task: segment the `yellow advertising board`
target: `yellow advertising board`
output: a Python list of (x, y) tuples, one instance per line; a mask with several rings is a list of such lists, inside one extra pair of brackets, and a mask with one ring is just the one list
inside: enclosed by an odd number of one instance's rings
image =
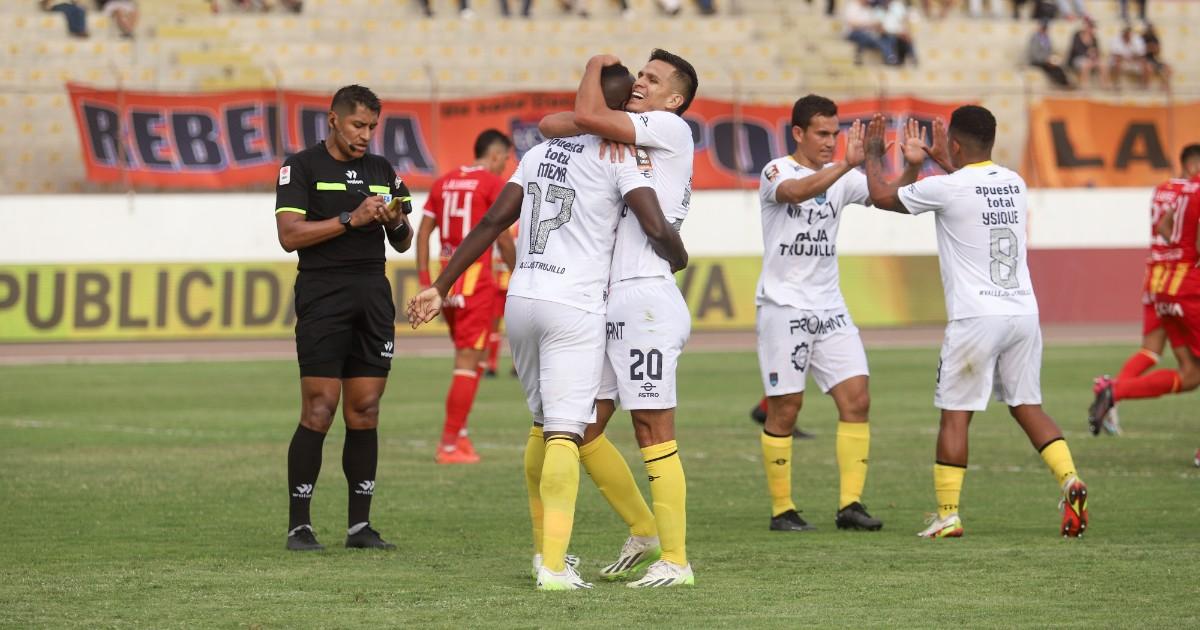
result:
[[(296, 272), (294, 263), (201, 262), (197, 263), (129, 263), (22, 265), (0, 267), (0, 342), (186, 339), (283, 338), (292, 336), (295, 322), (293, 286)], [(892, 326), (943, 321), (944, 313), (936, 258), (931, 256), (842, 257), (842, 287), (853, 317), (859, 326)], [(760, 265), (758, 257), (692, 258), (690, 266), (676, 277), (692, 313), (694, 330), (750, 330), (754, 328), (755, 307), (754, 296)], [(417, 290), (417, 272), (411, 262), (389, 263), (387, 270), (396, 304), (400, 334), (411, 334), (407, 328), (402, 307)], [(440, 320), (421, 334), (445, 334)]]

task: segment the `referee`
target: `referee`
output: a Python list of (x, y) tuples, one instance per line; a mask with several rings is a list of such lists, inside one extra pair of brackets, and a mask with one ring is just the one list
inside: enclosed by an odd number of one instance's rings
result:
[(393, 549), (368, 522), (375, 481), (378, 447), (377, 430), (380, 399), (384, 391), (394, 349), (395, 307), (385, 271), (384, 239), (399, 253), (411, 247), (412, 231), (405, 214), (411, 211), (410, 192), (385, 159), (367, 152), (382, 109), (378, 97), (366, 87), (351, 84), (336, 91), (328, 113), (329, 134), (325, 140), (288, 158), (278, 172), (276, 218), (279, 241), (286, 252), (298, 251), (299, 263), (295, 288), (296, 340), (301, 386), (301, 414), (288, 451), (289, 528), (286, 547), (295, 551), (323, 549), (311, 527), (310, 504), (321, 466), (323, 443), (341, 399), (346, 432), (342, 463), (349, 489), (347, 548)]

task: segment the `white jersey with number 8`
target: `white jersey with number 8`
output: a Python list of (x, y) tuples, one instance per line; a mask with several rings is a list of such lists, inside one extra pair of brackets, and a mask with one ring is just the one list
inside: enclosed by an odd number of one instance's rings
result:
[(634, 160), (628, 157), (619, 165), (599, 157), (600, 140), (594, 136), (576, 136), (545, 141), (535, 146), (526, 153), (509, 182), (521, 186), (524, 193), (516, 252), (516, 267), (511, 274), (508, 295), (560, 303), (603, 315), (617, 226), (624, 205), (623, 196), (635, 188), (655, 186), (654, 172), (649, 169), (639, 169)]
[(914, 215), (929, 211), (936, 212), (936, 229), (940, 268), (944, 290), (947, 315), (950, 321), (982, 316), (1038, 314), (1038, 309), (1027, 264), (1027, 187), (1023, 179), (1011, 170), (987, 161), (966, 166), (949, 175), (929, 177), (899, 189), (898, 196), (908, 211)]

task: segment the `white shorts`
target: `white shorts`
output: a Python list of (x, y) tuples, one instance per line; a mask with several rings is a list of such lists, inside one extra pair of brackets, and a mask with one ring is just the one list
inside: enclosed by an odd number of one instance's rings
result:
[(506, 302), (506, 325), (514, 362), (527, 399), (527, 404), (535, 423), (559, 430), (562, 423), (577, 424), (581, 436), (584, 427), (595, 421), (595, 403), (604, 356), (604, 316), (559, 303), (510, 295)]
[(1042, 337), (1037, 314), (976, 317), (951, 321), (947, 326), (940, 357), (934, 403), (938, 409), (956, 411), (982, 411), (986, 409), (990, 392), (994, 393), (998, 402), (1011, 406), (1041, 404), (1040, 373), (1042, 354)]
[(691, 325), (690, 313), (679, 290), (673, 281), (663, 278), (639, 278), (619, 282), (610, 288), (606, 315), (607, 341), (605, 362), (598, 398), (617, 401), (626, 410), (653, 409), (671, 409), (676, 407), (676, 375), (679, 356), (690, 335)]
[(810, 372), (821, 391), (826, 393), (836, 385), (852, 377), (869, 374), (865, 351), (857, 328), (854, 324), (847, 309), (809, 310), (764, 303), (757, 308), (756, 325), (758, 356), (763, 384), (767, 397), (803, 392), (806, 385), (806, 375)]

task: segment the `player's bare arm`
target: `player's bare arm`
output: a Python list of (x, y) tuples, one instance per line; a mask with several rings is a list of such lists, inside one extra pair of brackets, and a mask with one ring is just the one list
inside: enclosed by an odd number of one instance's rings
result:
[[(820, 169), (805, 177), (785, 180), (776, 189), (776, 201), (782, 203), (797, 204), (825, 193), (838, 179), (863, 163), (865, 156), (862, 142), (863, 126), (860, 120), (855, 120), (848, 131), (846, 151), (844, 158), (825, 168)], [(832, 134), (836, 137), (837, 133), (835, 130)]]
[[(290, 252), (313, 246), (345, 234), (347, 228), (341, 224), (339, 218), (335, 217), (319, 221), (307, 221), (305, 215), (294, 212), (279, 212), (276, 216), (278, 239), (284, 250)], [(385, 208), (382, 197), (377, 195), (363, 200), (355, 210), (351, 212), (350, 227), (357, 228), (376, 223), (384, 216)]]
[(661, 209), (656, 193), (649, 187), (641, 187), (631, 191), (624, 196), (625, 203), (634, 213), (642, 229), (648, 238), (655, 253), (670, 264), (672, 273), (686, 268), (688, 261), (688, 254), (677, 231), (667, 220)]
[(471, 230), (457, 249), (430, 288), (423, 290), (411, 299), (407, 306), (408, 318), (413, 328), (430, 321), (440, 312), (443, 299), (460, 275), (494, 243), (500, 235), (519, 218), (524, 193), (520, 185), (509, 183), (504, 186), (499, 196), (475, 228)]
[(874, 206), (886, 210), (902, 213), (909, 213), (898, 197), (901, 179), (889, 183), (886, 179), (883, 162), (888, 147), (885, 141), (886, 127), (882, 114), (876, 114), (868, 125), (864, 137), (865, 164), (869, 195)]
[[(604, 67), (620, 64), (620, 59), (613, 55), (602, 54), (594, 56), (588, 61), (576, 95), (574, 115), (574, 123), (581, 131), (626, 144), (636, 143), (636, 131), (631, 118), (624, 111), (609, 108), (601, 84), (601, 72)], [(653, 80), (658, 81), (659, 77), (655, 76)]]
[(575, 116), (574, 112), (556, 112), (543, 117), (538, 126), (538, 130), (544, 138), (557, 138), (574, 136), (584, 133), (575, 122)]
[(436, 222), (434, 218), (427, 216), (423, 216), (416, 238), (416, 260), (419, 282), (421, 289), (428, 288), (431, 284), (429, 263), (430, 257), (429, 245), (431, 236), (436, 226)]

